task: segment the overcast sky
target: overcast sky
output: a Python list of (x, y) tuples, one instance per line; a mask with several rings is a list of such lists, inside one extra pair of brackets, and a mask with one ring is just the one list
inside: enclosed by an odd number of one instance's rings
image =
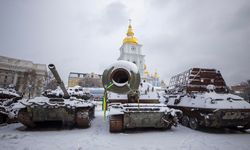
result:
[(245, 80), (250, 78), (250, 0), (244, 0), (151, 0), (122, 0), (55, 0), (0, 0), (0, 55), (29, 60), (34, 62), (47, 64), (54, 63), (66, 83), (69, 72), (93, 72), (102, 74), (105, 67), (119, 58), (119, 49), (126, 34), (128, 23), (128, 19), (132, 18), (132, 25), (139, 43), (143, 45), (142, 49), (148, 68), (152, 73), (157, 69), (162, 79), (168, 82), (171, 76), (184, 71), (192, 67), (205, 67), (219, 69), (226, 80), (227, 84), (231, 85)]

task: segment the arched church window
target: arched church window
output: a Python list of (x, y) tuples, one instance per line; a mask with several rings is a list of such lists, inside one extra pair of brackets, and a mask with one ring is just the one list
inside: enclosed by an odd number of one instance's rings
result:
[(133, 50), (137, 49), (133, 46), (131, 48), (131, 50), (135, 51)]

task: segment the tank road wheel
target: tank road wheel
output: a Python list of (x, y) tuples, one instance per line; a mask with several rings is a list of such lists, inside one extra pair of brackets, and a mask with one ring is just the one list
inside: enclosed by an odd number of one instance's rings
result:
[(193, 117), (192, 116), (189, 120), (189, 125), (191, 129), (196, 130), (200, 127), (199, 126), (197, 118)]
[(27, 109), (21, 109), (18, 113), (18, 121), (25, 125), (26, 127), (33, 128), (36, 126), (32, 120), (31, 121), (31, 116), (30, 118), (28, 111), (27, 113)]
[(6, 116), (2, 114), (0, 114), (0, 124), (7, 122), (6, 121)]
[(189, 127), (189, 117), (185, 115), (184, 115), (181, 120), (181, 124), (184, 126)]
[(81, 111), (77, 111), (76, 116), (76, 123), (79, 128), (86, 128), (91, 126), (91, 121), (89, 116), (89, 112), (88, 111), (80, 110)]
[(66, 121), (68, 122), (63, 122), (63, 127), (67, 128), (68, 129), (72, 129), (74, 126), (74, 122), (70, 121)]
[(112, 115), (114, 116), (110, 116), (109, 123), (109, 129), (111, 133), (118, 132), (122, 132), (123, 130), (123, 116), (121, 115)]
[(90, 114), (91, 121), (94, 117), (95, 119), (95, 106), (93, 107), (89, 110)]

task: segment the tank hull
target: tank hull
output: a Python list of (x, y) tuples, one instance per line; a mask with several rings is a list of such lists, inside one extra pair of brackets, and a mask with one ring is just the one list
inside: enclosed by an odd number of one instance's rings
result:
[(109, 116), (110, 128), (110, 132), (121, 132), (127, 129), (142, 128), (153, 128), (166, 129), (170, 129), (173, 125), (176, 126), (178, 121), (177, 116), (174, 114), (178, 114), (176, 112), (170, 113), (177, 110), (171, 110), (167, 107), (161, 104), (119, 104), (119, 106), (111, 107), (110, 110), (111, 114)]
[[(192, 118), (196, 119), (198, 124), (198, 127), (202, 127), (221, 128), (244, 128), (246, 129), (250, 128), (250, 109), (219, 109), (213, 108), (215, 109), (207, 108), (187, 107), (183, 107), (167, 105), (171, 108), (182, 110), (183, 114), (183, 117), (188, 117), (188, 121)], [(190, 123), (188, 125), (184, 123), (184, 125), (190, 127)]]
[(124, 127), (125, 129), (136, 128), (151, 128), (149, 127), (156, 128), (167, 128), (168, 126), (167, 122), (163, 121), (162, 117), (168, 117), (162, 112), (153, 112), (155, 111), (150, 112), (144, 111), (145, 112), (141, 112), (137, 111), (139, 112), (126, 112), (124, 115)]
[[(85, 102), (81, 100), (76, 100), (62, 99), (58, 98), (55, 103), (55, 99), (41, 98), (37, 98), (22, 104), (26, 106), (19, 110), (18, 115), (17, 117), (19, 122), (20, 122), (26, 126), (32, 128), (42, 125), (47, 125), (50, 123), (55, 122), (59, 123), (63, 126), (70, 127), (76, 126), (81, 128), (88, 127), (90, 126), (91, 122), (91, 121), (94, 117), (95, 106), (94, 104)], [(49, 101), (52, 100), (54, 101)]]
[(70, 109), (62, 107), (57, 108), (53, 107), (50, 106), (50, 108), (36, 107), (32, 108), (30, 107), (24, 108), (19, 111), (18, 117), (18, 121), (26, 126), (31, 128), (36, 127), (42, 124), (44, 125), (45, 124), (51, 122), (60, 122), (62, 126), (66, 126), (71, 127), (76, 126), (81, 128), (85, 127), (89, 127), (91, 121), (94, 117), (94, 107), (79, 108), (75, 109)]

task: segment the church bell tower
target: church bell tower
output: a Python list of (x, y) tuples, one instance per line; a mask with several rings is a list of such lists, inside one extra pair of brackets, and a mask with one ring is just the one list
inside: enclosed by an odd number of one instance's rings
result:
[(129, 24), (128, 29), (126, 36), (127, 35), (123, 40), (123, 43), (121, 47), (120, 48), (120, 58), (119, 56), (118, 60), (125, 60), (133, 63), (137, 65), (139, 71), (141, 76), (141, 78), (144, 74), (145, 55), (142, 55), (141, 50), (142, 45), (139, 44), (137, 39), (134, 35), (133, 29), (130, 20)]

